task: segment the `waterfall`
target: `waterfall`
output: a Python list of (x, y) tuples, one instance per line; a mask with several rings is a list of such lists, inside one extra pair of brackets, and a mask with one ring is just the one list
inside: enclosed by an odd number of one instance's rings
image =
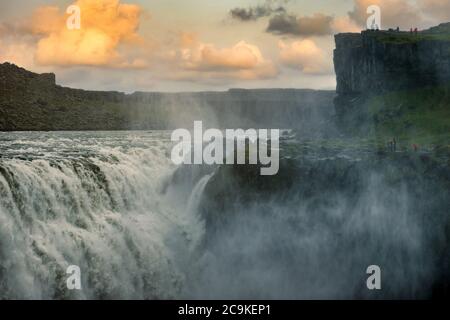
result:
[[(166, 240), (176, 233), (189, 234), (191, 238), (200, 238), (195, 234), (203, 228), (197, 216), (193, 215), (203, 189), (207, 182), (206, 176), (197, 184), (188, 200), (174, 185), (171, 193), (165, 194), (161, 191), (165, 182), (169, 180), (175, 169), (167, 155), (167, 145), (160, 136), (120, 135), (105, 136), (101, 134), (61, 137), (53, 135), (24, 139), (6, 139), (0, 142), (0, 146), (10, 153), (3, 152), (0, 161), (0, 298), (53, 299), (72, 298), (76, 299), (123, 298), (149, 299), (177, 297), (182, 285), (180, 271), (173, 261), (174, 254), (167, 245)], [(83, 291), (69, 291), (66, 286), (66, 270), (69, 265), (80, 266)], [(191, 242), (181, 241), (177, 246), (192, 246)], [(186, 207), (193, 212), (184, 213)], [(28, 157), (24, 159), (25, 149)]]
[(191, 194), (187, 203), (187, 207), (186, 212), (188, 216), (196, 222), (189, 224), (195, 229), (191, 231), (191, 250), (197, 247), (204, 233), (204, 224), (202, 218), (199, 216), (198, 211), (202, 196), (205, 188), (208, 182), (213, 174), (208, 174), (201, 178), (196, 185), (193, 190)]
[[(350, 160), (299, 159), (296, 170), (288, 171), (293, 183), (286, 183), (287, 174), (271, 181), (269, 189), (259, 184), (260, 179), (250, 180), (242, 170), (229, 172), (232, 168), (201, 166), (174, 166), (170, 159), (170, 133), (138, 132), (75, 133), (11, 133), (0, 135), (0, 299), (217, 299), (368, 298), (427, 297), (433, 282), (436, 255), (428, 248), (446, 249), (447, 242), (440, 239), (448, 226), (448, 192), (426, 191), (442, 189), (438, 183), (419, 179), (399, 184), (390, 180), (392, 168), (404, 168), (404, 163), (395, 163), (383, 170), (373, 166), (371, 159), (359, 161), (357, 166)], [(366, 291), (366, 270), (369, 265), (379, 265), (383, 271), (383, 292)], [(68, 266), (77, 265), (81, 272), (81, 290), (69, 290), (66, 284)], [(310, 185), (303, 178), (315, 173)], [(413, 190), (417, 189), (427, 197), (417, 197)]]
[(200, 203), (203, 192), (208, 182), (212, 175), (213, 174), (208, 174), (201, 178), (200, 180), (194, 188), (189, 198), (187, 207), (187, 211), (191, 213), (196, 212)]

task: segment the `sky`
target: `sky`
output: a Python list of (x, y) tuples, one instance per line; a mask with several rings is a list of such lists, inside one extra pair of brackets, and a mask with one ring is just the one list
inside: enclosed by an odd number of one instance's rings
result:
[[(424, 29), (450, 20), (450, 0), (234, 0), (59, 0), (0, 0), (0, 62), (10, 62), (35, 72), (54, 72), (60, 85), (91, 90), (113, 90), (131, 93), (137, 91), (220, 91), (232, 88), (294, 88), (335, 89), (335, 78), (333, 64), (334, 35), (343, 32), (359, 32), (364, 29), (371, 12), (367, 13), (367, 7), (377, 5), (380, 9), (381, 29), (401, 27), (404, 31), (414, 27)], [(79, 16), (73, 11), (66, 13), (72, 4), (79, 8)]]

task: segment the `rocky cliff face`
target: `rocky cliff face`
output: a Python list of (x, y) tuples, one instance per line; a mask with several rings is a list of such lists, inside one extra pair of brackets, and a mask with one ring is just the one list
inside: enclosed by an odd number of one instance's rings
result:
[(320, 125), (325, 125), (334, 113), (333, 102), (335, 91), (326, 91), (283, 89), (251, 90), (234, 89), (224, 92), (173, 93), (147, 92), (138, 92), (130, 95), (119, 92), (86, 91), (56, 86), (54, 74), (36, 74), (11, 64), (0, 64), (0, 130), (109, 130), (132, 129), (168, 129), (184, 127), (191, 128), (194, 120), (203, 120), (207, 126), (223, 128), (247, 127), (258, 128), (303, 128), (305, 132), (317, 132)]
[(350, 94), (375, 93), (443, 84), (450, 81), (450, 29), (450, 23), (417, 33), (389, 31), (364, 31), (360, 34), (339, 34), (335, 36), (336, 46), (334, 53), (334, 62), (337, 79), (337, 93), (341, 95)]
[[(383, 131), (383, 126), (391, 131), (403, 134), (407, 131), (418, 132), (424, 127), (420, 117), (412, 115), (420, 109), (428, 112), (433, 107), (445, 105), (448, 98), (447, 92), (450, 84), (450, 22), (430, 29), (419, 32), (375, 31), (364, 31), (360, 34), (352, 33), (339, 34), (335, 36), (336, 46), (334, 53), (334, 62), (337, 80), (337, 96), (334, 101), (338, 126), (343, 131), (351, 134), (355, 132)], [(414, 110), (415, 103), (411, 102), (409, 97), (419, 95), (425, 105)], [(442, 115), (447, 115), (446, 111), (440, 107), (440, 112), (431, 115), (430, 119), (440, 120)], [(435, 90), (439, 93), (440, 97), (428, 96), (427, 92)], [(432, 121), (435, 123), (443, 121)]]

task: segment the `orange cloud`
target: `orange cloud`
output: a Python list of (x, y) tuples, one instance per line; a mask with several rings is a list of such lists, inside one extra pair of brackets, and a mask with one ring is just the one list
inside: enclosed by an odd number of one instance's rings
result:
[(180, 47), (185, 48), (191, 47), (197, 44), (198, 43), (198, 39), (196, 34), (195, 33), (187, 32), (182, 32), (179, 36)]
[(36, 10), (33, 16), (31, 27), (33, 33), (42, 37), (37, 44), (35, 57), (38, 64), (45, 65), (71, 66), (77, 65), (121, 67), (143, 67), (146, 63), (141, 59), (134, 57), (127, 57), (120, 51), (121, 47), (131, 46), (138, 47), (144, 43), (137, 33), (141, 12), (140, 7), (136, 5), (122, 4), (117, 0), (79, 0), (74, 4), (80, 7), (81, 13), (81, 29), (69, 30), (65, 24), (69, 16), (61, 13), (58, 7), (42, 7)]
[(306, 40), (295, 41), (289, 44), (279, 40), (280, 58), (281, 62), (286, 66), (291, 68), (298, 69), (307, 74), (323, 74), (331, 72), (332, 69), (330, 59), (321, 48), (317, 46), (315, 42), (309, 39), (304, 39)]
[(332, 28), (335, 33), (360, 32), (362, 30), (361, 26), (360, 26), (355, 22), (348, 17), (338, 17), (333, 20), (332, 24)]
[(184, 74), (190, 77), (195, 74), (200, 77), (221, 78), (256, 79), (273, 78), (279, 73), (271, 61), (264, 58), (259, 48), (244, 41), (237, 42), (234, 46), (226, 48), (219, 48), (212, 44), (208, 44), (197, 41), (196, 35), (190, 34), (181, 34), (181, 47), (177, 50), (172, 50), (165, 56), (180, 69), (184, 71), (180, 73), (182, 78)]
[(33, 48), (28, 43), (22, 42), (14, 43), (0, 39), (0, 63), (7, 62), (12, 62), (16, 64), (29, 69), (33, 68)]

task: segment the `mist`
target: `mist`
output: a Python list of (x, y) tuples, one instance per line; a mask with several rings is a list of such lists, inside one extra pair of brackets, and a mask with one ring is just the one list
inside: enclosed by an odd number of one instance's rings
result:
[[(416, 177), (417, 181), (392, 181), (387, 169), (369, 169), (364, 165), (328, 160), (319, 165), (321, 170), (315, 171), (316, 164), (299, 163), (299, 171), (310, 171), (310, 179), (298, 179), (308, 177), (308, 173), (289, 171), (295, 177), (291, 186), (287, 188), (275, 183), (267, 189), (258, 189), (258, 184), (240, 185), (235, 181), (229, 182), (222, 180), (228, 176), (219, 174), (220, 179), (210, 181), (207, 186), (201, 211), (206, 224), (203, 252), (194, 258), (194, 269), (189, 266), (187, 286), (183, 298), (216, 299), (415, 299), (430, 298), (442, 273), (448, 273), (443, 265), (438, 264), (440, 250), (445, 249), (445, 229), (448, 224), (446, 191), (436, 191), (434, 182)], [(369, 291), (366, 286), (366, 270), (371, 264), (381, 267), (382, 281), (382, 291)], [(339, 167), (346, 172), (337, 176), (331, 172)], [(231, 173), (228, 179), (241, 181)], [(398, 165), (387, 165), (391, 170)]]

